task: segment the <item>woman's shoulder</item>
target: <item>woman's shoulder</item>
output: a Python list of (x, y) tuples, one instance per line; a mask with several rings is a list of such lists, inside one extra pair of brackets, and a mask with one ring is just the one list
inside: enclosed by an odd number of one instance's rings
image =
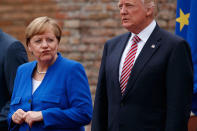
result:
[(52, 67), (52, 68), (56, 68), (54, 69), (64, 71), (70, 72), (68, 71), (73, 71), (73, 69), (79, 69), (77, 68), (84, 69), (82, 64), (80, 62), (73, 60), (70, 59), (62, 56), (60, 55), (62, 54), (58, 53), (59, 57), (58, 58)]
[(22, 71), (25, 70), (29, 69), (35, 66), (36, 62), (37, 61), (31, 61), (33, 62), (28, 62), (23, 64), (18, 67), (18, 70)]
[(64, 66), (72, 68), (74, 66), (82, 66), (82, 64), (80, 62), (66, 58), (63, 58), (62, 61), (62, 63)]

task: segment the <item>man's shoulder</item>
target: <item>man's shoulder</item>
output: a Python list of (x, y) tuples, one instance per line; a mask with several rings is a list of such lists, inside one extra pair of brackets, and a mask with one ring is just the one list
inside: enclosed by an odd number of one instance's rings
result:
[(164, 29), (160, 28), (159, 31), (159, 33), (155, 34), (159, 36), (158, 38), (161, 38), (163, 45), (165, 45), (165, 47), (169, 48), (173, 49), (172, 48), (174, 49), (182, 45), (187, 46), (189, 46), (188, 42), (181, 37), (175, 34)]
[(167, 39), (165, 40), (174, 41), (174, 42), (177, 41), (183, 41), (184, 39), (177, 35), (173, 33), (168, 31), (161, 28), (160, 27), (160, 32), (162, 37), (165, 38)]
[(1, 32), (0, 40), (0, 44), (2, 48), (6, 49), (7, 48), (13, 44), (16, 43), (20, 43), (19, 40), (18, 40), (12, 36), (4, 32)]
[(127, 33), (121, 34), (119, 35), (114, 37), (107, 41), (107, 43), (112, 43), (117, 42), (130, 36), (132, 34), (129, 32), (125, 32)]
[(4, 32), (1, 32), (0, 42), (1, 41), (6, 41), (10, 43), (12, 43), (19, 40), (17, 40), (17, 39), (10, 35)]

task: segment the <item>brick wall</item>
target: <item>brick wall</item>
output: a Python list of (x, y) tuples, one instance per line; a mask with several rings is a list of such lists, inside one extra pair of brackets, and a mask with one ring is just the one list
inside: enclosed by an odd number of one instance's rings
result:
[[(103, 47), (105, 41), (117, 35), (127, 31), (121, 27), (120, 20), (119, 11), (117, 5), (118, 0), (31, 0), (0, 0), (0, 28), (4, 31), (14, 36), (20, 40), (24, 43), (24, 32), (26, 27), (33, 18), (40, 16), (48, 16), (54, 18), (58, 20), (63, 29), (63, 34), (60, 46), (60, 51), (64, 56), (69, 58), (74, 59), (82, 63), (86, 70), (88, 76), (89, 82), (93, 96), (94, 97), (96, 86), (98, 74)], [(159, 25), (164, 28), (174, 33), (175, 22), (176, 0), (158, 0), (159, 4), (158, 3), (159, 12), (157, 16), (157, 20)], [(30, 60), (34, 59), (29, 53)]]
[[(18, 39), (23, 43), (25, 44), (25, 29), (28, 24), (35, 18), (41, 16), (47, 16), (55, 18), (55, 17), (57, 10), (56, 2), (52, 0), (0, 0), (0, 29), (9, 34), (10, 34)], [(28, 52), (30, 60), (33, 60), (33, 58), (30, 54), (29, 52)]]
[[(57, 3), (58, 11), (56, 15), (56, 19), (58, 19), (63, 27), (64, 35), (61, 42), (61, 46), (60, 50), (63, 54), (66, 57), (80, 61), (86, 69), (86, 73), (87, 73), (92, 93), (93, 99), (95, 92), (98, 74), (98, 71), (100, 66), (100, 62), (102, 54), (103, 46), (106, 41), (112, 37), (127, 31), (121, 27), (120, 20), (119, 11), (117, 5), (118, 0), (58, 0)], [(159, 7), (158, 17), (157, 15), (158, 24), (162, 27), (174, 33), (175, 22), (176, 6), (176, 0), (159, 0), (158, 9)]]
[[(93, 98), (95, 92), (98, 74), (102, 52), (105, 41), (117, 35), (127, 31), (121, 27), (120, 20), (119, 12), (117, 6), (118, 0), (0, 0), (0, 28), (4, 31), (14, 36), (20, 40), (24, 43), (24, 34), (25, 28), (30, 21), (36, 17), (41, 16), (48, 16), (54, 18), (58, 20), (63, 29), (63, 34), (59, 49), (63, 56), (76, 60), (82, 63), (86, 70), (90, 85)], [(170, 31), (170, 32), (174, 32), (175, 24), (176, 0), (158, 0), (158, 4), (159, 12), (157, 18), (158, 24), (162, 27)], [(30, 60), (34, 59), (29, 53)]]

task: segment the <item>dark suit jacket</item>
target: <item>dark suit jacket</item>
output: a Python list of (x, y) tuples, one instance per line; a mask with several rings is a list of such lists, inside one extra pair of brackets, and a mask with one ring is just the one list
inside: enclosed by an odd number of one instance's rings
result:
[[(187, 131), (187, 127), (188, 119), (190, 115), (193, 86), (193, 71), (190, 50), (188, 44), (182, 39), (163, 30), (157, 25), (153, 32), (147, 41), (137, 59), (132, 70), (124, 95), (122, 96), (120, 92), (119, 73), (119, 66), (122, 53), (131, 34), (127, 33), (109, 40), (105, 45), (100, 69), (98, 82), (95, 99), (92, 126), (92, 131)], [(155, 48), (151, 46), (155, 44)]]
[(14, 81), (17, 68), (19, 65), (24, 63), (28, 61), (27, 56), (27, 54), (23, 45), (17, 40), (9, 35), (5, 33), (0, 30), (0, 127), (1, 127), (7, 126), (5, 124), (7, 121), (7, 114), (9, 111), (9, 99), (10, 101)]

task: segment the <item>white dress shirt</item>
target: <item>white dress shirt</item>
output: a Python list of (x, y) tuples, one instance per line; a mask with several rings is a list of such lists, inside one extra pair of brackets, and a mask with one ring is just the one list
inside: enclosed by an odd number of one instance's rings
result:
[(32, 78), (32, 85), (33, 89), (32, 90), (32, 95), (34, 93), (37, 88), (38, 88), (42, 81), (34, 80), (36, 79)]
[[(137, 35), (141, 40), (138, 44), (137, 51), (135, 57), (134, 64), (136, 60), (145, 44), (148, 39), (156, 26), (156, 22), (154, 19), (149, 25), (138, 34)], [(119, 72), (119, 80), (120, 82), (122, 70), (124, 62), (128, 52), (129, 52), (130, 49), (132, 44), (133, 44), (132, 39), (136, 34), (132, 33), (131, 37), (130, 37), (124, 50), (120, 61)]]

